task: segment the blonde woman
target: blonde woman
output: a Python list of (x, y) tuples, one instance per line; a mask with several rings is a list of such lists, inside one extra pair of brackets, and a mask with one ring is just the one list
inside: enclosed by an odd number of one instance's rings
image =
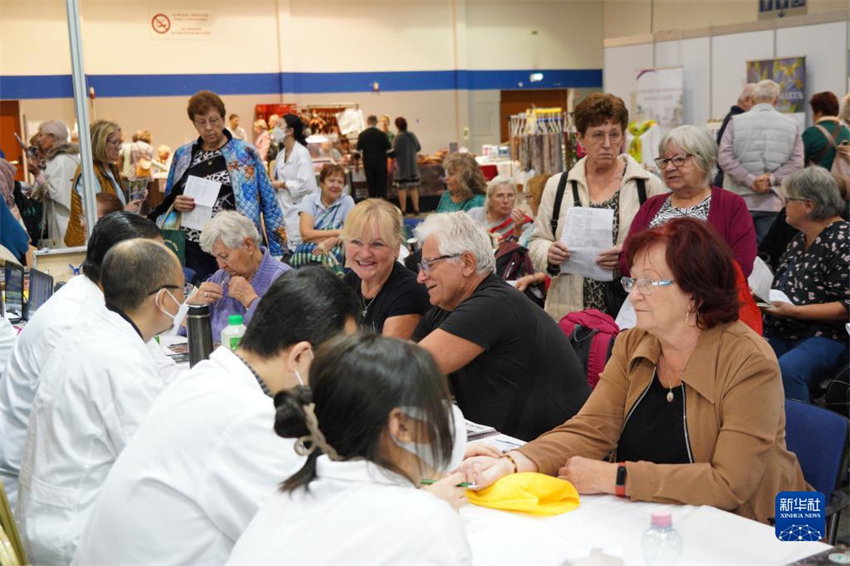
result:
[(514, 239), (522, 246), (527, 248), (530, 237), (533, 230), (533, 219), (528, 216), (516, 207), (517, 195), (517, 188), (514, 179), (510, 177), (499, 175), (489, 182), (487, 188), (486, 199), (484, 207), (471, 209), (468, 214), (491, 234), (499, 238), (500, 242), (509, 239)]
[[(142, 200), (136, 200), (128, 202), (120, 183), (121, 178), (119, 169), (116, 163), (121, 149), (121, 130), (119, 125), (114, 122), (103, 120), (98, 120), (90, 125), (90, 130), (95, 178), (94, 194), (105, 193), (117, 196), (126, 211), (138, 213), (141, 207)], [(65, 245), (70, 247), (85, 245), (86, 235), (83, 220), (84, 214), (82, 173), (79, 165), (74, 175), (71, 194), (71, 212), (67, 229), (64, 239)]]
[(442, 195), (437, 208), (438, 213), (446, 212), (467, 211), (473, 208), (484, 206), (484, 194), (487, 184), (480, 167), (472, 155), (468, 154), (455, 153), (450, 155), (444, 163), (447, 189)]
[(271, 141), (268, 125), (264, 119), (259, 119), (254, 122), (254, 132), (256, 136), (254, 144), (258, 151), (263, 162), (266, 162)]
[(402, 215), (398, 208), (384, 199), (367, 199), (357, 204), (349, 214), (341, 234), (345, 244), (347, 265), (351, 270), (343, 280), (352, 287), (361, 303), (362, 309), (362, 326), (377, 333), (406, 340), (410, 339), (420, 319), (431, 307), (427, 291), (423, 285), (417, 283), (415, 274), (397, 261), (402, 241)]

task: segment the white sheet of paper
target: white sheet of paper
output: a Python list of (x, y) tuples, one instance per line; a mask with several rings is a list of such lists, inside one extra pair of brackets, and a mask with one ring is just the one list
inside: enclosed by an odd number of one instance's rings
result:
[(771, 289), (769, 292), (769, 301), (772, 302), (776, 301), (779, 302), (785, 302), (790, 304), (794, 304), (792, 300), (782, 291), (777, 289)]
[(212, 210), (218, 196), (221, 187), (221, 183), (190, 175), (187, 180), (183, 195), (191, 197), (195, 200), (195, 207), (192, 211), (182, 213), (181, 225), (188, 228), (202, 230), (204, 226), (212, 217)]
[(769, 266), (760, 258), (756, 257), (753, 265), (753, 269), (748, 279), (748, 284), (757, 298), (763, 301), (767, 301), (770, 295), (770, 291), (773, 279), (773, 274)]
[(561, 273), (572, 273), (600, 281), (613, 281), (614, 272), (600, 267), (595, 263), (600, 252), (613, 246), (613, 209), (598, 209), (583, 207), (572, 207), (568, 209), (561, 240), (570, 249), (570, 259), (561, 265)]
[(636, 326), (636, 312), (630, 300), (630, 297), (627, 297), (622, 306), (616, 318), (615, 322), (621, 331)]

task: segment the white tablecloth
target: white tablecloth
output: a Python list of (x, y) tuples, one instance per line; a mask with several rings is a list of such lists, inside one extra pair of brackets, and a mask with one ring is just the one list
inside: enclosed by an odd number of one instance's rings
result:
[(776, 539), (772, 527), (711, 507), (682, 506), (632, 502), (612, 496), (582, 496), (580, 508), (557, 517), (541, 517), (492, 510), (467, 504), (461, 511), (475, 564), (546, 564), (557, 565), (591, 555), (591, 549), (598, 548), (608, 555), (619, 557), (628, 565), (644, 564), (641, 547), (642, 537), (649, 526), (651, 511), (663, 508), (671, 510), (674, 527), (683, 539), (683, 553), (678, 564), (786, 564), (829, 549), (829, 545), (816, 542), (782, 542)]

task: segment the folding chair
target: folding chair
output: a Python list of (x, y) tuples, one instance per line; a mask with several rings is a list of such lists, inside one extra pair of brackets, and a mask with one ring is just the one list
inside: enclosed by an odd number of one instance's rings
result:
[(28, 564), (26, 556), (8, 500), (5, 491), (2, 481), (0, 481), (0, 563), (3, 566), (16, 566)]
[(785, 400), (786, 420), (786, 444), (788, 449), (796, 454), (806, 480), (814, 489), (821, 492), (825, 495), (827, 506), (827, 542), (834, 545), (837, 537), (839, 517), (842, 510), (850, 505), (850, 497), (845, 490), (840, 489), (843, 475), (848, 467), (848, 439), (850, 435), (850, 420), (834, 412), (795, 400)]

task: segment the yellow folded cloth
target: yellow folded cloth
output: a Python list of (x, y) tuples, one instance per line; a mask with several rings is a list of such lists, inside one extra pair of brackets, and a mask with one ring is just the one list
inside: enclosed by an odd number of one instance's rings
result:
[(559, 515), (577, 508), (580, 502), (578, 493), (572, 484), (564, 480), (538, 473), (527, 472), (508, 475), (502, 478), (492, 485), (479, 491), (467, 490), (467, 499), (474, 504), (489, 508), (511, 511), (516, 511), (539, 515)]

